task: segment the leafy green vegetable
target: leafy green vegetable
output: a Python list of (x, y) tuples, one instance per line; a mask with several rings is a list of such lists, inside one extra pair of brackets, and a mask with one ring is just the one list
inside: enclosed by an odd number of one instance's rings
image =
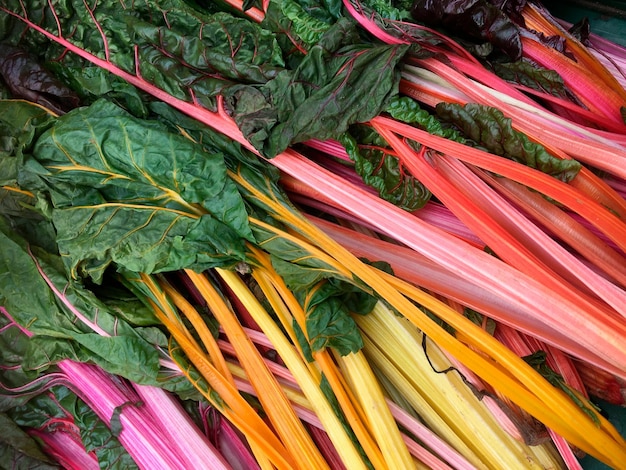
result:
[(351, 313), (364, 314), (370, 313), (378, 299), (363, 291), (353, 284), (334, 279), (330, 279), (319, 283), (308, 289), (296, 291), (297, 296), (306, 313), (306, 330), (312, 351), (316, 351), (328, 347), (336, 349), (342, 356), (360, 350), (363, 346), (363, 340), (355, 321), (351, 317)]
[[(237, 83), (263, 83), (276, 75), (284, 66), (282, 52), (273, 33), (248, 20), (222, 12), (207, 14), (179, 0), (150, 0), (133, 5), (132, 10), (118, 0), (99, 1), (93, 12), (100, 22), (95, 28), (91, 11), (81, 3), (74, 5), (71, 0), (56, 3), (54, 7), (60, 13), (56, 19), (53, 15), (33, 15), (32, 19), (50, 31), (72, 31), (72, 43), (99, 56), (107, 49), (111, 62), (133, 74), (137, 65), (143, 78), (162, 88), (173, 96), (195, 102), (215, 110), (215, 97), (225, 89)], [(18, 24), (10, 34), (8, 40), (12, 43), (38, 44), (42, 39), (31, 34)], [(40, 48), (46, 59), (66, 60), (62, 48), (54, 47)], [(34, 11), (49, 10), (47, 4), (38, 0), (28, 0), (24, 6)], [(76, 77), (80, 61), (70, 57), (67, 73)], [(101, 86), (98, 72), (87, 72), (95, 75), (91, 78), (85, 77), (92, 90)], [(9, 7), (20, 9), (19, 3), (9, 0)], [(78, 83), (70, 80), (74, 87), (84, 79), (78, 79)], [(128, 99), (127, 89), (120, 91)]]
[(54, 121), (54, 116), (48, 110), (25, 101), (0, 100), (0, 163), (1, 167), (0, 178), (0, 185), (12, 184), (16, 183), (18, 158), (24, 153), (30, 152), (36, 140)]
[[(342, 355), (357, 351), (363, 347), (363, 341), (352, 314), (367, 314), (372, 310), (378, 300), (371, 291), (361, 285), (357, 280), (345, 278), (330, 266), (325, 264), (315, 257), (309, 255), (301, 248), (278, 239), (279, 247), (274, 239), (274, 245), (269, 247), (273, 266), (294, 293), (302, 306), (306, 315), (305, 328), (309, 346), (302, 349), (315, 351), (328, 347), (334, 348)], [(305, 335), (298, 329), (299, 341), (304, 345)]]
[(222, 154), (207, 154), (202, 147), (179, 135), (170, 133), (162, 124), (136, 119), (108, 102), (100, 101), (89, 107), (76, 110), (58, 119), (54, 126), (41, 136), (21, 171), (19, 184), (24, 188), (49, 195), (53, 205), (52, 217), (58, 234), (59, 249), (74, 277), (89, 275), (97, 282), (101, 281), (105, 269), (113, 262), (123, 264), (129, 269), (148, 273), (187, 267), (198, 269), (230, 264), (243, 258), (243, 239), (252, 239), (243, 202), (233, 183), (228, 179)]
[(49, 426), (53, 430), (54, 426), (49, 423), (53, 421), (65, 421), (76, 427), (79, 434), (75, 437), (80, 438), (87, 452), (95, 452), (101, 468), (114, 469), (133, 469), (138, 468), (136, 464), (109, 428), (86, 403), (70, 390), (63, 386), (55, 386), (35, 397), (25, 405), (13, 409), (10, 413), (13, 422), (25, 428), (44, 429)]
[[(4, 220), (0, 218), (0, 241), (3, 248), (0, 252), (0, 302), (20, 325), (26, 327), (35, 335), (28, 342), (28, 347), (20, 363), (24, 370), (45, 370), (52, 364), (63, 359), (71, 359), (81, 362), (94, 362), (110, 372), (127, 378), (135, 382), (185, 391), (177, 381), (167, 382), (159, 362), (160, 357), (159, 348), (167, 347), (167, 337), (158, 329), (151, 326), (136, 326), (123, 320), (131, 314), (117, 315), (120, 305), (114, 310), (79, 283), (68, 279), (60, 258), (28, 244), (11, 230)], [(187, 390), (193, 387), (186, 383)]]
[[(405, 172), (400, 159), (395, 156), (381, 137), (373, 130), (352, 126), (350, 131), (341, 136), (340, 141), (355, 164), (355, 170), (366, 184), (377, 190), (380, 197), (407, 211), (414, 211), (424, 206), (432, 195), (427, 188), (408, 172)], [(350, 134), (359, 135), (355, 138)]]
[(74, 55), (70, 55), (62, 61), (51, 62), (48, 66), (58, 77), (63, 79), (80, 97), (82, 105), (88, 105), (100, 98), (105, 98), (110, 101), (125, 109), (136, 117), (145, 118), (149, 116), (148, 105), (152, 99), (127, 82), (100, 67), (84, 65), (79, 57)]
[[(97, 55), (106, 50), (107, 60), (129, 73), (137, 73), (141, 78), (172, 96), (215, 110), (217, 95), (225, 97), (225, 105), (249, 141), (265, 156), (273, 157), (291, 145), (312, 138), (325, 139), (338, 136), (352, 123), (367, 121), (379, 113), (390, 97), (396, 94), (400, 76), (396, 66), (409, 48), (405, 45), (375, 45), (362, 40), (354, 21), (340, 16), (341, 2), (334, 0), (321, 3), (288, 1), (271, 3), (267, 21), (262, 25), (221, 12), (205, 14), (179, 0), (149, 0), (128, 9), (117, 0), (99, 2), (93, 13), (100, 23), (93, 28), (92, 12), (82, 5), (73, 6), (69, 0), (54, 7), (61, 11), (58, 25), (53, 16), (33, 17), (33, 21), (52, 31), (71, 32), (71, 41), (78, 47)], [(56, 66), (75, 88), (84, 83), (91, 93), (111, 93), (138, 113), (142, 108), (127, 90), (104, 91), (114, 83), (87, 69), (80, 73), (80, 62), (69, 58), (65, 67), (62, 50), (52, 46), (48, 59), (61, 57), (60, 65)], [(16, 32), (10, 35), (13, 42), (30, 42), (30, 34), (23, 35)], [(38, 0), (27, 0), (25, 7), (36, 12), (41, 6)], [(311, 22), (315, 23), (313, 36), (302, 39), (298, 34), (311, 33)], [(21, 11), (21, 6), (11, 0), (11, 6)], [(293, 44), (302, 54), (292, 54)]]
[(245, 87), (237, 92), (233, 103), (234, 119), (248, 140), (267, 157), (272, 157), (283, 151), (291, 144), (305, 141), (314, 138), (324, 140), (338, 135), (346, 130), (351, 123), (365, 122), (378, 114), (390, 98), (396, 94), (399, 75), (396, 65), (407, 51), (409, 46), (368, 45), (361, 43), (354, 22), (347, 19), (341, 19), (334, 24), (310, 50), (295, 70), (282, 72), (278, 76), (261, 87)]
[(18, 174), (24, 153), (30, 152), (34, 143), (44, 130), (48, 128), (54, 120), (53, 115), (43, 108), (24, 101), (0, 101), (0, 217), (4, 216), (15, 231), (26, 237), (29, 241), (50, 251), (56, 251), (55, 233), (52, 225), (46, 216), (42, 213), (43, 207), (38, 208), (38, 202), (34, 195), (22, 190), (17, 184)]
[(14, 468), (35, 468), (40, 469), (57, 468), (41, 450), (37, 442), (26, 434), (22, 429), (48, 430), (54, 433), (57, 428), (77, 431), (76, 438), (80, 438), (87, 452), (95, 452), (102, 468), (137, 468), (126, 451), (112, 434), (107, 425), (99, 419), (93, 410), (69, 389), (62, 385), (57, 385), (60, 375), (54, 367), (30, 370), (23, 367), (31, 350), (31, 339), (4, 315), (0, 315), (0, 359), (3, 367), (0, 373), (0, 381), (5, 387), (21, 391), (18, 393), (0, 393), (0, 427), (3, 431), (0, 441), (0, 456), (15, 464)]
[(542, 68), (526, 59), (522, 59), (518, 61), (503, 63), (495, 63), (491, 64), (494, 72), (500, 77), (511, 82), (520, 84), (539, 91), (545, 92), (557, 97), (570, 98), (570, 94), (567, 89), (562, 78), (556, 70)]
[(76, 422), (80, 429), (83, 444), (88, 452), (95, 452), (100, 468), (125, 470), (138, 468), (135, 462), (120, 443), (106, 423), (99, 419), (89, 407), (82, 408), (82, 406), (74, 416)]
[(466, 136), (477, 144), (486, 148), (491, 152), (524, 164), (567, 182), (572, 180), (577, 174), (581, 167), (580, 163), (574, 160), (562, 160), (553, 156), (541, 145), (530, 141), (526, 135), (516, 131), (512, 128), (510, 119), (506, 117), (499, 109), (471, 103), (464, 106), (456, 104), (441, 103), (436, 106), (436, 112), (440, 118), (453, 124), (463, 132)]
[(323, 34), (329, 29), (333, 21), (339, 17), (340, 7), (340, 2), (329, 2), (333, 12), (325, 9), (317, 2), (300, 2), (292, 0), (284, 0), (279, 2), (275, 1), (270, 2), (267, 14), (263, 24), (268, 27), (278, 32), (287, 31), (291, 41), (300, 43), (303, 47), (308, 48), (318, 42)]
[(412, 2), (405, 0), (366, 0), (362, 2), (361, 8), (366, 8), (368, 7), (380, 14), (385, 19), (397, 21), (405, 21), (410, 19), (410, 11)]
[(392, 99), (385, 110), (395, 119), (399, 121), (417, 125), (432, 134), (462, 143), (466, 143), (464, 137), (455, 129), (443, 126), (440, 120), (429, 112), (421, 107), (417, 101), (405, 96), (397, 96)]

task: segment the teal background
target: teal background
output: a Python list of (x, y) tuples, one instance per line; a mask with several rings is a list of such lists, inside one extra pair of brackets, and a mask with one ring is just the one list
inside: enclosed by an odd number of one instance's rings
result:
[(576, 23), (583, 18), (587, 17), (590, 23), (591, 31), (626, 47), (626, 1), (604, 0), (605, 1), (575, 0), (571, 1), (545, 0), (543, 3), (552, 13), (555, 16), (571, 23)]
[[(605, 402), (595, 402), (608, 416), (608, 419), (625, 438), (626, 436), (626, 408), (609, 404)], [(587, 456), (580, 461), (585, 470), (611, 470), (611, 467), (604, 464), (591, 457)]]
[[(590, 23), (591, 31), (616, 43), (626, 46), (626, 1), (614, 1), (606, 0), (601, 2), (580, 0), (576, 1), (569, 1), (545, 0), (544, 4), (554, 16), (572, 23), (576, 23), (586, 16)], [(624, 437), (626, 437), (626, 408), (612, 405), (605, 402), (596, 403), (606, 414), (609, 420)], [(612, 470), (612, 468), (588, 456), (580, 460), (584, 470)]]

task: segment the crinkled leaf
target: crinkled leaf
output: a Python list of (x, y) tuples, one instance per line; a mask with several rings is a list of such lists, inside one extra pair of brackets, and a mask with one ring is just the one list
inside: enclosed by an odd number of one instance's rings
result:
[[(40, 392), (39, 387), (31, 389), (27, 386), (41, 374), (42, 369), (33, 370), (23, 367), (24, 359), (27, 354), (30, 340), (17, 325), (3, 314), (0, 314), (0, 362), (3, 366), (0, 370), (0, 382), (8, 389), (22, 389), (21, 393), (14, 394), (4, 391), (0, 395), (0, 413), (27, 403), (30, 398)], [(49, 380), (40, 380), (39, 386), (44, 387)], [(48, 375), (50, 379), (54, 375)]]
[[(65, 32), (71, 31), (71, 40), (75, 45), (100, 57), (104, 57), (105, 39), (110, 61), (130, 73), (134, 73), (137, 62), (143, 78), (178, 98), (196, 101), (204, 106), (215, 109), (217, 95), (235, 82), (264, 83), (283, 67), (282, 52), (273, 34), (251, 21), (222, 12), (206, 13), (180, 0), (148, 0), (136, 3), (130, 8), (121, 0), (103, 0), (91, 7), (73, 0), (62, 0), (55, 2), (56, 17), (51, 14), (40, 15), (39, 11), (50, 12), (50, 6), (40, 0), (27, 0), (25, 7), (30, 11), (29, 16), (34, 22), (55, 33), (60, 29)], [(18, 27), (9, 34), (12, 42), (25, 42), (32, 46), (42, 41), (30, 32)], [(48, 59), (63, 60), (65, 56), (62, 51), (54, 47), (48, 53), (47, 48), (40, 48)], [(21, 12), (22, 4), (9, 0), (11, 8)], [(98, 29), (93, 24), (92, 13), (99, 20)], [(136, 50), (138, 62), (134, 61)], [(72, 65), (77, 61), (70, 59)]]
[(312, 295), (307, 294), (306, 299), (306, 304), (308, 308), (312, 308), (327, 301), (332, 298), (338, 298), (343, 305), (346, 311), (362, 315), (370, 313), (373, 309), (379, 300), (371, 293), (360, 288), (357, 284), (336, 277), (317, 284), (314, 289), (307, 289), (307, 291), (315, 293)]
[(88, 275), (99, 283), (107, 266), (114, 262), (136, 271), (153, 272), (186, 268), (202, 269), (231, 263), (243, 257), (243, 238), (252, 239), (244, 204), (234, 184), (227, 176), (223, 155), (206, 153), (201, 146), (180, 135), (169, 132), (161, 123), (136, 119), (110, 103), (100, 100), (89, 107), (76, 110), (58, 119), (54, 126), (41, 136), (20, 174), (21, 187), (49, 194), (54, 207), (53, 218), (58, 234), (59, 249), (74, 276)]
[(69, 55), (62, 61), (53, 62), (48, 66), (51, 70), (78, 94), (81, 99), (81, 104), (87, 105), (95, 101), (99, 98), (104, 98), (117, 104), (125, 109), (136, 117), (146, 118), (148, 114), (148, 103), (151, 99), (126, 81), (102, 68), (83, 64), (81, 59), (75, 55)]
[(363, 341), (355, 321), (350, 316), (346, 311), (341, 301), (337, 298), (331, 298), (315, 307), (311, 311), (307, 311), (306, 322), (306, 328), (312, 350), (315, 351), (327, 348), (332, 348), (338, 351), (342, 356), (360, 350), (363, 346)]
[[(136, 382), (167, 387), (167, 383), (161, 383), (158, 346), (164, 347), (167, 343), (165, 336), (154, 327), (134, 327), (128, 324), (90, 291), (76, 282), (68, 280), (61, 259), (34, 247), (30, 247), (5, 225), (0, 221), (0, 278), (0, 302), (20, 325), (26, 327), (35, 335), (28, 343), (28, 348), (21, 363), (25, 368), (40, 369), (47, 367), (53, 362), (68, 358), (83, 362), (95, 362), (110, 372), (126, 377)], [(60, 298), (53, 293), (41, 274), (40, 269), (61, 294)], [(76, 311), (69, 311), (62, 301), (69, 303)], [(111, 337), (101, 336), (90, 324)]]
[[(117, 316), (123, 319), (128, 323), (136, 327), (142, 327), (159, 325), (161, 324), (157, 319), (153, 310), (148, 307), (139, 299), (133, 294), (126, 289), (120, 287), (110, 279), (106, 279), (102, 286), (95, 285), (91, 286), (91, 290), (106, 306), (110, 310)], [(142, 332), (148, 331), (150, 328), (142, 328)], [(158, 340), (153, 342), (157, 344)]]
[[(356, 5), (366, 11), (371, 9), (387, 20), (402, 21), (410, 20), (410, 12), (411, 2), (396, 1), (388, 0), (366, 0)], [(371, 17), (370, 13), (367, 17)]]
[(37, 137), (54, 122), (54, 115), (44, 108), (25, 101), (1, 100), (0, 106), (0, 184), (4, 185), (14, 183), (17, 175), (17, 160), (9, 157), (18, 157), (25, 152), (29, 152)]
[[(317, 258), (310, 256), (299, 257), (303, 252), (296, 247), (292, 250), (287, 244), (283, 244), (278, 241), (272, 246), (264, 249), (277, 254), (272, 254), (271, 258), (273, 267), (279, 274), (289, 288), (293, 290), (302, 289), (315, 284), (321, 280), (330, 278), (337, 275), (335, 269)], [(293, 260), (298, 262), (292, 262), (287, 260)]]
[[(372, 293), (361, 289), (357, 283), (337, 277), (328, 277), (312, 285), (308, 284), (292, 288), (304, 310), (306, 316), (305, 325), (308, 342), (312, 351), (317, 351), (327, 347), (333, 348), (343, 355), (360, 350), (363, 346), (363, 341), (356, 323), (352, 318), (352, 314), (369, 314), (379, 300)], [(283, 265), (276, 270), (281, 273), (286, 269)], [(304, 341), (302, 334), (299, 341)]]
[(263, 22), (264, 26), (278, 33), (283, 33), (288, 37), (290, 42), (297, 44), (303, 49), (307, 49), (319, 41), (322, 35), (326, 32), (337, 17), (338, 9), (336, 5), (332, 5), (333, 14), (318, 2), (288, 0), (278, 1), (272, 0), (269, 5), (268, 10)]
[[(242, 175), (247, 180), (257, 187), (271, 185), (273, 193), (281, 192), (277, 183), (280, 177), (280, 172), (276, 167), (258, 158), (258, 156), (245, 148), (239, 143), (205, 125), (162, 102), (152, 102), (150, 106), (150, 111), (155, 114), (173, 130), (177, 132), (183, 130), (194, 140), (199, 143), (210, 153), (223, 153), (226, 157), (225, 162), (229, 169)], [(288, 203), (287, 196), (280, 196), (283, 202)], [(244, 192), (243, 188), (239, 188), (240, 192)]]
[[(160, 19), (151, 16), (141, 20), (131, 13), (118, 16), (119, 25), (112, 22), (107, 24), (112, 31), (121, 26), (142, 49), (140, 53), (142, 74), (145, 78), (154, 79), (151, 67), (174, 76), (187, 69), (189, 74), (193, 70), (208, 78), (216, 74), (224, 78), (245, 83), (262, 83), (273, 77), (283, 66), (282, 53), (272, 33), (260, 27), (253, 22), (224, 13), (218, 13), (206, 16), (187, 8), (180, 2), (170, 2), (176, 7)], [(163, 2), (159, 3), (150, 3), (154, 12), (167, 9), (167, 4)], [(174, 56), (178, 60), (170, 60)]]
[(34, 142), (41, 133), (53, 123), (54, 117), (48, 110), (24, 101), (0, 101), (0, 216), (4, 216), (13, 229), (28, 238), (30, 242), (42, 247), (49, 251), (56, 251), (55, 233), (52, 225), (47, 216), (41, 212), (38, 199), (28, 192), (21, 189), (17, 183), (19, 168), (24, 154), (30, 151)]
[(465, 139), (456, 129), (443, 126), (439, 119), (421, 107), (417, 101), (405, 96), (393, 98), (385, 110), (395, 119), (404, 122), (416, 125), (422, 128), (431, 134), (443, 137), (458, 142), (465, 143)]
[(272, 157), (283, 151), (291, 144), (315, 138), (323, 140), (340, 135), (350, 124), (366, 121), (379, 114), (389, 99), (397, 93), (399, 74), (396, 66), (407, 50), (408, 46), (368, 45), (360, 43), (354, 21), (343, 19), (335, 23), (311, 49), (295, 70), (281, 72), (277, 77), (261, 87), (241, 87), (232, 97), (233, 117), (246, 137), (264, 156)]
[(89, 408), (83, 413), (73, 415), (80, 429), (83, 444), (88, 452), (95, 452), (100, 468), (110, 470), (132, 470), (138, 468), (137, 465), (130, 455), (111, 431), (109, 427), (92, 412)]
[(43, 393), (24, 406), (11, 410), (11, 415), (21, 426), (33, 428), (41, 428), (49, 424), (50, 420), (66, 421), (68, 426), (76, 426), (77, 436), (82, 442), (86, 451), (95, 453), (101, 468), (112, 469), (133, 469), (137, 467), (134, 461), (109, 428), (87, 404), (66, 387), (58, 386), (50, 389), (47, 393)]
[(313, 17), (324, 21), (330, 24), (342, 16), (343, 5), (341, 0), (297, 0), (297, 2), (305, 12)]
[[(58, 468), (39, 455), (38, 446), (22, 440), (14, 426), (39, 429), (50, 425), (52, 420), (58, 422), (62, 419), (70, 425), (76, 425), (79, 431), (87, 452), (95, 451), (103, 468), (135, 468), (132, 460), (118, 440), (113, 437), (109, 429), (85, 403), (64, 386), (53, 386), (55, 378), (54, 369), (41, 367), (50, 362), (50, 358), (43, 359), (34, 370), (30, 370), (25, 367), (25, 361), (29, 361), (33, 339), (24, 334), (17, 325), (4, 316), (0, 314), (0, 362), (3, 366), (0, 372), (0, 381), (5, 387), (12, 388), (23, 387), (19, 394), (0, 394), (0, 409), (3, 413), (0, 417), (0, 427), (3, 431), (4, 442), (0, 442), (0, 453), (6, 461), (16, 462), (14, 468)], [(37, 378), (36, 386), (27, 387)]]
[(510, 119), (504, 116), (502, 112), (495, 108), (474, 104), (461, 105), (441, 103), (436, 106), (436, 111), (439, 117), (453, 124), (458, 128), (470, 139), (494, 153), (524, 164), (567, 182), (572, 180), (577, 174), (581, 167), (580, 163), (574, 160), (561, 160), (549, 154), (542, 145), (532, 142), (522, 133), (516, 131), (512, 128)]
[(408, 172), (405, 172), (401, 162), (384, 143), (376, 145), (371, 142), (364, 142), (360, 139), (358, 140), (348, 133), (344, 133), (339, 139), (355, 165), (355, 170), (366, 184), (376, 189), (380, 197), (407, 211), (413, 211), (422, 208), (430, 198), (431, 194), (429, 190)]
[(548, 93), (554, 96), (566, 98), (571, 98), (561, 76), (554, 70), (543, 68), (527, 60), (523, 59), (515, 62), (499, 63), (493, 63), (492, 67), (495, 73), (500, 77), (508, 81), (526, 86), (532, 89)]
[(350, 314), (354, 313), (365, 314), (370, 312), (378, 299), (361, 290), (354, 284), (337, 279), (330, 279), (321, 281), (310, 287), (298, 289), (295, 293), (306, 314), (305, 326), (309, 344), (312, 351), (316, 351), (326, 348), (333, 348), (343, 355), (360, 350), (363, 346), (363, 340), (357, 325)]
[(433, 26), (441, 26), (456, 35), (463, 35), (474, 40), (486, 41), (505, 53), (513, 60), (518, 60), (522, 53), (522, 47), (519, 29), (501, 9), (484, 0), (416, 0), (410, 12), (414, 19)]
[(36, 204), (35, 198), (14, 188), (4, 187), (0, 187), (0, 214), (16, 233), (28, 239), (29, 242), (42, 248), (47, 251), (53, 252), (57, 251), (56, 238), (56, 234), (52, 222), (35, 208)]
[[(275, 156), (291, 144), (314, 138), (325, 139), (345, 131), (350, 123), (367, 121), (379, 113), (389, 97), (396, 94), (400, 75), (396, 65), (409, 47), (404, 45), (375, 45), (363, 42), (352, 20), (340, 18), (304, 56), (298, 55), (296, 63), (284, 64), (283, 54), (293, 56), (289, 50), (283, 52), (278, 45), (276, 34), (248, 20), (221, 13), (205, 15), (177, 0), (146, 1), (135, 4), (130, 10), (116, 0), (101, 1), (92, 11), (80, 3), (64, 0), (55, 4), (59, 25), (52, 16), (34, 14), (30, 19), (52, 31), (71, 31), (71, 40), (76, 46), (101, 56), (106, 48), (110, 62), (130, 73), (135, 73), (137, 65), (141, 77), (171, 95), (212, 109), (216, 108), (216, 96), (220, 94), (228, 97), (229, 108), (247, 138), (266, 156)], [(28, 0), (26, 7), (31, 11), (50, 10), (38, 0)], [(323, 4), (331, 17), (337, 13), (340, 3), (335, 0)], [(312, 4), (301, 4), (314, 17), (318, 10)], [(98, 28), (93, 27), (92, 14), (99, 19)], [(12, 7), (21, 11), (21, 5), (12, 1)], [(288, 2), (280, 2), (287, 8)]]
[(235, 260), (243, 257), (243, 240), (224, 224), (207, 215), (195, 218), (166, 209), (152, 206), (133, 208), (127, 203), (119, 203), (112, 206), (54, 210), (53, 220), (58, 233), (59, 248), (65, 259), (72, 262), (70, 268), (74, 276), (89, 275), (97, 282), (101, 281), (105, 269), (112, 263), (122, 265), (131, 270), (149, 273), (175, 270), (188, 267), (193, 269), (202, 270), (217, 266), (230, 265)]
[(78, 96), (45, 68), (32, 56), (26, 50), (7, 44), (0, 44), (0, 76), (4, 81), (14, 98), (22, 98), (39, 104), (59, 113), (70, 110), (78, 105)]

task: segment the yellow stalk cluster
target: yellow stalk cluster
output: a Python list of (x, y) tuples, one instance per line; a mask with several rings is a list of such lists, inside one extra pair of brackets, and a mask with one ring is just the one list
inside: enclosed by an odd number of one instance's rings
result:
[[(626, 444), (609, 422), (601, 416), (595, 416), (599, 426), (565, 394), (551, 385), (532, 368), (482, 329), (440, 301), (412, 285), (363, 263), (333, 240), (292, 210), (246, 183), (244, 179), (233, 173), (232, 178), (271, 210), (276, 218), (291, 227), (305, 243), (310, 243), (333, 259), (339, 273), (347, 271), (367, 285), (391, 306), (425, 334), (436, 344), (453, 356), (503, 395), (550, 428), (567, 439), (571, 444), (618, 468), (626, 461)], [(413, 303), (418, 303), (435, 314), (456, 330), (462, 332), (466, 344), (447, 332)]]
[[(457, 371), (451, 368), (448, 353), (501, 394), (579, 448), (617, 467), (626, 460), (626, 446), (612, 426), (598, 414), (597, 424), (562, 392), (553, 387), (525, 362), (453, 308), (411, 284), (362, 262), (294, 211), (251, 186), (233, 172), (232, 178), (253, 195), (292, 231), (286, 232), (255, 219), (249, 220), (259, 228), (300, 247), (302, 251), (322, 261), (339, 278), (358, 279), (384, 300), (367, 316), (354, 315), (366, 346), (360, 351), (343, 356), (325, 349), (312, 352), (313, 361), (308, 360), (294, 329), (295, 323), (306, 336), (306, 312), (271, 264), (270, 256), (260, 246), (248, 246), (251, 276), (271, 310), (271, 315), (237, 272), (220, 269), (214, 271), (253, 318), (293, 377), (291, 385), (277, 378), (244, 329), (228, 301), (205, 274), (185, 271), (222, 327), (230, 351), (228, 360), (196, 308), (162, 278), (142, 275), (141, 280), (152, 293), (152, 307), (173, 336), (173, 347), (180, 348), (204, 382), (194, 379), (192, 371), (181, 363), (181, 369), (213, 405), (242, 432), (262, 468), (325, 468), (329, 466), (303, 423), (307, 420), (324, 428), (346, 468), (404, 469), (424, 466), (406, 444), (411, 437), (401, 432), (388, 403), (395, 396), (402, 396), (401, 408), (420, 419), (464, 459), (476, 468), (560, 468), (563, 464), (551, 443), (529, 446), (507, 433)], [(263, 420), (242, 394), (242, 379), (259, 401), (270, 425)], [(452, 335), (416, 305), (420, 304), (460, 333)], [(193, 327), (194, 335), (184, 324), (181, 313)], [(323, 389), (324, 382), (333, 393)]]

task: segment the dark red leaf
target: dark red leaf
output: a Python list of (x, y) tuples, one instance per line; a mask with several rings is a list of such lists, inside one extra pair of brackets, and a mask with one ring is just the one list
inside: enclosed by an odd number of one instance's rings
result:
[(4, 44), (0, 48), (0, 75), (11, 93), (16, 98), (22, 98), (39, 104), (60, 114), (78, 106), (79, 100), (76, 94), (62, 83), (25, 51), (17, 47)]

